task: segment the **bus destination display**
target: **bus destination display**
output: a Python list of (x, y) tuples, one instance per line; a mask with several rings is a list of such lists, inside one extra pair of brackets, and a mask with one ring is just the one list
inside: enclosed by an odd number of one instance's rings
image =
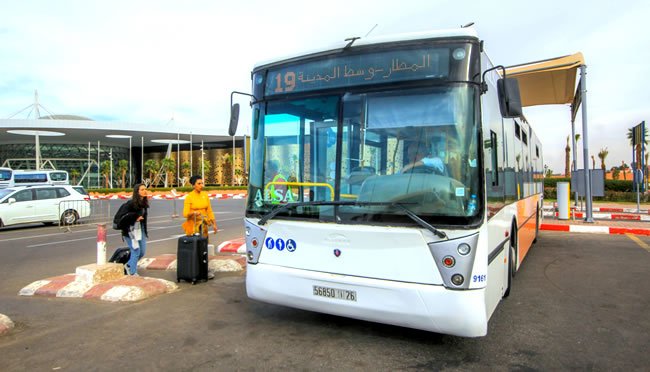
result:
[(424, 49), (406, 50), (331, 57), (327, 59), (315, 61), (284, 67), (269, 70), (265, 87), (265, 96), (280, 94), (301, 92), (324, 89), (402, 81), (435, 78), (446, 78), (449, 73), (449, 58), (450, 50), (446, 48), (428, 48)]

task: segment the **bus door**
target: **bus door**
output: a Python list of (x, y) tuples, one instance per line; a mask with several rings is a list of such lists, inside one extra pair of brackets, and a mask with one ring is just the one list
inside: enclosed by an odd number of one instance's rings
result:
[(313, 122), (311, 125), (311, 157), (312, 161), (311, 168), (311, 178), (317, 185), (311, 189), (310, 200), (327, 201), (335, 199), (334, 191), (337, 168), (336, 165), (336, 147), (338, 130), (336, 121), (325, 121), (323, 122)]

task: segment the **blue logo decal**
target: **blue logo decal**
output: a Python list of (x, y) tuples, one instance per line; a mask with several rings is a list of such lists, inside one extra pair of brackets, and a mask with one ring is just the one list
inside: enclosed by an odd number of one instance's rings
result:
[(286, 243), (286, 245), (287, 251), (292, 252), (294, 252), (295, 251), (297, 247), (296, 242), (292, 239), (288, 239)]
[(273, 238), (270, 238), (270, 237), (265, 240), (265, 244), (268, 249), (273, 249), (274, 247), (274, 242)]
[(276, 238), (275, 244), (276, 248), (280, 251), (284, 250), (285, 246), (285, 241), (279, 238), (277, 240)]

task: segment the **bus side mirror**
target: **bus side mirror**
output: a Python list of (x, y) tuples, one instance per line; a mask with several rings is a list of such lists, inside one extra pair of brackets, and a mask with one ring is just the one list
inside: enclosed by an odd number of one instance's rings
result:
[(235, 104), (231, 106), (231, 113), (230, 118), (229, 131), (228, 132), (230, 136), (234, 136), (236, 132), (238, 124), (239, 115), (239, 111), (240, 107), (238, 103), (235, 103)]
[(502, 78), (497, 81), (497, 88), (501, 113), (504, 118), (515, 118), (523, 116), (522, 105), (518, 81), (514, 78)]

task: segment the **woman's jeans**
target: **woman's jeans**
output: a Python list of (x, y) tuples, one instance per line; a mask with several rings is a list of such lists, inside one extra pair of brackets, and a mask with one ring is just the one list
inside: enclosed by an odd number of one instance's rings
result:
[(130, 249), (130, 257), (128, 262), (129, 272), (128, 274), (131, 275), (137, 273), (137, 264), (140, 259), (143, 258), (146, 252), (146, 238), (143, 233), (142, 239), (138, 241), (139, 245), (139, 249), (134, 249), (131, 238), (128, 236), (124, 237), (124, 238), (128, 245)]

